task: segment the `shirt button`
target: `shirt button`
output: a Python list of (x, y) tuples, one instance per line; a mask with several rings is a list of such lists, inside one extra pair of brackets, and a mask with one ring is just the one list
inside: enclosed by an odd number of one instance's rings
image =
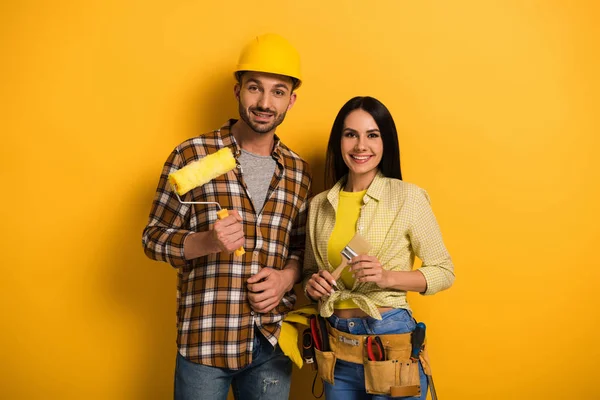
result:
[(249, 314), (254, 315), (254, 311), (250, 311), (252, 312)]

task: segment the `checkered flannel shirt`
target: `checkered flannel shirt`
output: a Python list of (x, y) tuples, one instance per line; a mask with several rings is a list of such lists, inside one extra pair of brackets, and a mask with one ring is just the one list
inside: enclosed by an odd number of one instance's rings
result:
[(237, 210), (243, 221), (246, 254), (241, 257), (223, 253), (212, 254), (192, 260), (185, 260), (183, 243), (191, 233), (211, 230), (217, 218), (215, 205), (186, 205), (179, 202), (167, 180), (168, 174), (224, 147), (229, 147), (237, 159), (240, 149), (229, 129), (236, 121), (232, 120), (218, 130), (187, 140), (173, 150), (164, 165), (147, 225), (143, 232), (143, 243), (146, 255), (152, 259), (167, 262), (177, 269), (178, 280), (177, 291), (177, 342), (180, 354), (193, 362), (221, 368), (240, 369), (251, 362), (254, 332), (253, 325), (257, 325), (260, 331), (274, 346), (277, 342), (282, 320), (295, 304), (296, 296), (293, 290), (285, 294), (280, 304), (268, 313), (260, 314), (252, 312), (247, 297), (247, 279), (262, 268), (282, 269), (288, 259), (296, 259), (302, 266), (304, 251), (305, 227), (311, 178), (307, 163), (282, 143), (276, 135), (272, 155), (277, 164), (262, 211), (256, 211), (247, 193), (242, 172), (239, 167), (181, 196), (183, 201), (217, 201), (223, 208)]

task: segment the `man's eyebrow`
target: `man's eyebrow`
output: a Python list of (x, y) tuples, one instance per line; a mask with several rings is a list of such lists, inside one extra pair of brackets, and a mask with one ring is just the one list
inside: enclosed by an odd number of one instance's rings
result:
[(273, 85), (277, 88), (284, 88), (288, 90), (290, 90), (290, 88), (288, 84), (283, 83), (280, 83)]
[(262, 82), (261, 82), (258, 80), (254, 78), (249, 78), (246, 82), (246, 84), (250, 83), (252, 83), (250, 82), (255, 83), (262, 86)]

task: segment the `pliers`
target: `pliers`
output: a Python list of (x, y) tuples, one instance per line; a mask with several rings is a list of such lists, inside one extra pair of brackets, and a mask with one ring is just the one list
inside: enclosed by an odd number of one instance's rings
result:
[(382, 342), (379, 336), (367, 336), (367, 353), (369, 361), (381, 361), (385, 360), (385, 350)]

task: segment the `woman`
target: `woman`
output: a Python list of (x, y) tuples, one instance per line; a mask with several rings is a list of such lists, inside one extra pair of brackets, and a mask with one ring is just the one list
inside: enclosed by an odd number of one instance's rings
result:
[[(332, 332), (348, 343), (358, 343), (366, 335), (377, 335), (382, 339), (387, 355), (380, 368), (370, 367), (371, 363), (361, 361), (365, 354), (349, 356), (351, 346), (332, 346), (337, 353), (330, 370), (322, 352), (319, 373), (325, 380), (325, 392), (327, 400), (346, 399), (385, 399), (400, 394), (401, 398), (425, 399), (427, 384), (421, 363), (414, 362), (414, 372), (401, 372), (402, 378), (394, 380), (394, 370), (386, 369), (389, 365), (409, 365), (410, 335), (416, 325), (406, 298), (407, 290), (429, 295), (450, 287), (454, 281), (453, 264), (444, 244), (426, 192), (418, 187), (402, 181), (397, 131), (391, 114), (382, 103), (371, 97), (354, 97), (340, 109), (333, 125), (328, 145), (326, 164), (326, 183), (330, 189), (316, 196), (310, 204), (304, 271), (306, 296), (319, 303), (320, 313), (330, 324), (330, 341), (337, 341)], [(331, 273), (342, 261), (341, 251), (357, 232), (373, 247), (368, 253), (353, 257), (336, 283)], [(415, 255), (422, 260), (422, 267), (412, 271)], [(400, 351), (389, 343), (404, 343), (404, 350)], [(389, 357), (403, 359), (404, 363), (396, 364)], [(412, 383), (407, 386), (406, 374), (412, 374)]]

